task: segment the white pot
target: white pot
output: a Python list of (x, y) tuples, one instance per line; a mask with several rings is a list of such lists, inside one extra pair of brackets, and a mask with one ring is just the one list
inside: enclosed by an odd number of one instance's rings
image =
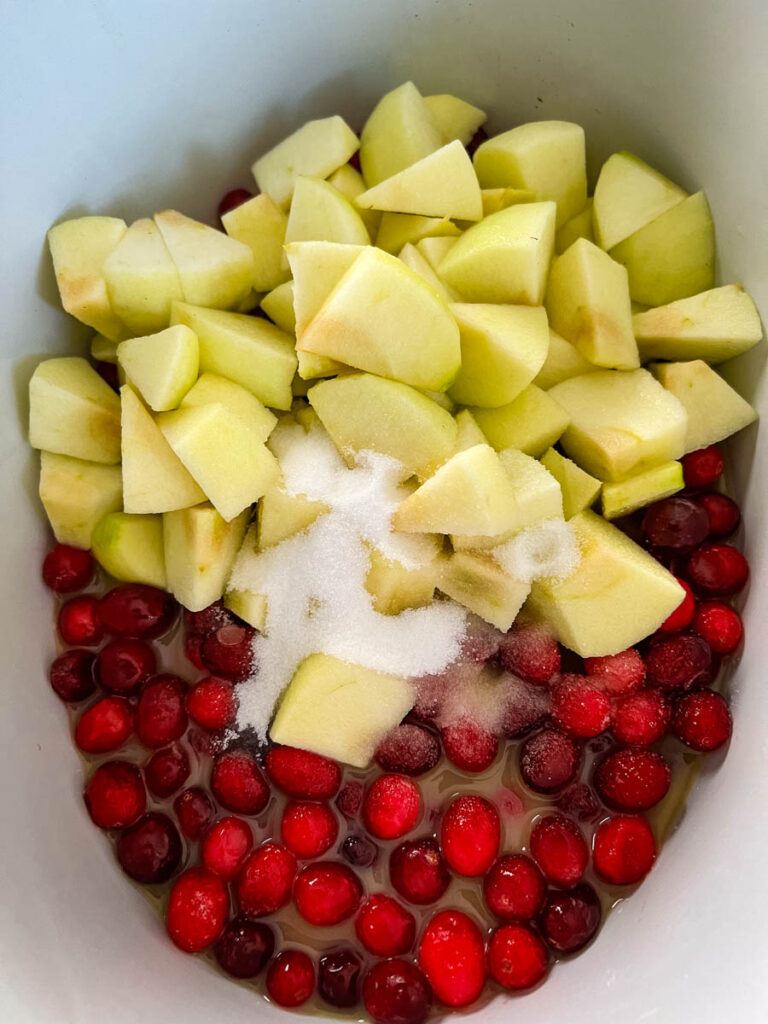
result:
[[(6, 5), (2, 35), (3, 99), (0, 112), (2, 216), (0, 454), (7, 505), (2, 519), (1, 768), (0, 1019), (11, 1024), (104, 1024), (284, 1020), (276, 1010), (172, 947), (150, 908), (122, 877), (83, 808), (79, 764), (69, 737), (64, 711), (47, 686), (46, 669), (53, 650), (50, 598), (39, 582), (39, 566), (48, 538), (35, 496), (37, 459), (25, 445), (24, 385), (39, 355), (80, 351), (87, 333), (58, 310), (52, 272), (42, 247), (47, 226), (64, 215), (98, 211), (135, 218), (170, 205), (208, 220), (222, 191), (248, 182), (250, 160), (307, 118), (340, 112), (357, 127), (380, 93), (410, 77), (426, 92), (453, 91), (490, 110), (492, 131), (529, 119), (572, 118), (586, 127), (592, 168), (613, 149), (631, 148), (689, 188), (706, 187), (717, 222), (721, 281), (741, 281), (768, 311), (768, 110), (768, 9), (762, 0), (323, 0), (132, 1), (40, 0)], [(522, 1002), (499, 1001), (482, 1013), (486, 1022), (524, 1014), (533, 1021), (750, 1023), (763, 1020), (768, 1000), (768, 890), (765, 866), (768, 843), (768, 687), (766, 683), (768, 592), (766, 444), (752, 430), (737, 445), (737, 490), (744, 503), (753, 579), (747, 613), (747, 648), (736, 678), (734, 740), (725, 764), (698, 784), (683, 822), (645, 886), (610, 918), (597, 942)], [(748, 396), (768, 409), (758, 375), (764, 357), (760, 348), (733, 368)]]

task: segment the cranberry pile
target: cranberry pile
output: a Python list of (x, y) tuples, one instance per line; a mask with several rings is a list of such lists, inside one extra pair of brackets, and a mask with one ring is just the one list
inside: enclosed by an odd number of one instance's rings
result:
[[(168, 889), (166, 924), (170, 939), (185, 953), (211, 951), (222, 970), (236, 979), (259, 979), (272, 1001), (295, 1008), (315, 997), (325, 1006), (361, 1012), (381, 1024), (420, 1024), (434, 1004), (465, 1008), (495, 986), (516, 993), (541, 983), (555, 960), (578, 952), (593, 938), (612, 903), (651, 871), (664, 830), (655, 817), (685, 759), (724, 747), (732, 733), (729, 706), (715, 687), (723, 659), (737, 651), (744, 637), (740, 616), (729, 602), (748, 582), (744, 556), (726, 541), (740, 524), (735, 502), (713, 489), (723, 469), (720, 451), (711, 448), (685, 456), (686, 492), (653, 505), (621, 525), (679, 578), (687, 596), (654, 636), (620, 654), (581, 661), (532, 625), (516, 624), (505, 636), (489, 629), (467, 637), (466, 664), (495, 666), (507, 688), (501, 728), (493, 732), (470, 718), (440, 725), (440, 681), (420, 687), (415, 711), (382, 742), (369, 772), (347, 770), (318, 754), (228, 737), (237, 713), (238, 684), (250, 676), (252, 630), (219, 604), (183, 616), (172, 596), (138, 583), (100, 586), (90, 553), (57, 544), (43, 562), (43, 579), (62, 598), (57, 621), (64, 648), (50, 668), (51, 687), (74, 712), (74, 741), (89, 763), (84, 802), (94, 823), (114, 836), (117, 861), (131, 880)], [(307, 925), (307, 945), (284, 941), (283, 914)], [(184, 663), (186, 679), (169, 669)]]

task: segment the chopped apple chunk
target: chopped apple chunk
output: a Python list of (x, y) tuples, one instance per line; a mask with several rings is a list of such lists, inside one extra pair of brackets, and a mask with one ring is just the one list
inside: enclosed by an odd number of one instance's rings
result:
[(63, 455), (42, 451), (41, 458), (39, 496), (58, 542), (85, 549), (90, 548), (93, 529), (103, 516), (122, 509), (122, 475), (120, 467), (89, 462)]
[(569, 418), (567, 410), (552, 395), (531, 384), (509, 404), (491, 409), (475, 407), (471, 410), (481, 430), (492, 446), (499, 451), (506, 448), (515, 448), (537, 459), (550, 447), (556, 443), (568, 426)]
[(682, 463), (674, 461), (663, 464), (617, 482), (604, 484), (602, 488), (602, 512), (604, 517), (609, 520), (620, 517), (670, 496), (683, 489), (684, 485)]
[(475, 552), (461, 551), (447, 556), (441, 563), (437, 586), (443, 593), (505, 633), (510, 628), (530, 593), (530, 584), (516, 580), (506, 573), (492, 557)]
[(185, 608), (191, 611), (200, 611), (217, 601), (222, 596), (228, 576), (246, 530), (249, 512), (245, 511), (230, 522), (226, 522), (210, 504), (203, 504), (187, 509), (165, 513), (162, 524), (163, 532), (164, 557), (168, 589)]
[(106, 515), (99, 521), (93, 531), (91, 544), (94, 556), (105, 571), (118, 580), (143, 583), (163, 589), (167, 587), (164, 557), (162, 519), (160, 515), (137, 515), (120, 512), (115, 512)]

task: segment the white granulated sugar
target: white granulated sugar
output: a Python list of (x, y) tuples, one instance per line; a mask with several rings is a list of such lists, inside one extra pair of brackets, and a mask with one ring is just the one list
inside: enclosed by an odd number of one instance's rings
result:
[(267, 600), (266, 628), (254, 639), (255, 675), (239, 687), (238, 728), (250, 728), (265, 737), (276, 701), (302, 661), (312, 653), (324, 653), (373, 670), (410, 678), (441, 671), (459, 656), (467, 617), (459, 606), (446, 600), (388, 617), (375, 612), (364, 583), (369, 567), (368, 544), (410, 568), (421, 565), (435, 545), (428, 539), (394, 534), (391, 529), (391, 513), (408, 492), (401, 485), (403, 466), (388, 457), (368, 452), (361, 455), (355, 468), (347, 468), (323, 429), (315, 426), (308, 432), (283, 429), (273, 449), (281, 464), (286, 490), (326, 503), (330, 510), (304, 531), (263, 552), (240, 557), (228, 586), (263, 594)]
[(514, 578), (526, 583), (545, 578), (564, 579), (574, 571), (580, 562), (580, 549), (573, 527), (564, 520), (551, 519), (535, 525), (523, 531), (507, 542), (492, 549), (491, 553), (504, 570)]

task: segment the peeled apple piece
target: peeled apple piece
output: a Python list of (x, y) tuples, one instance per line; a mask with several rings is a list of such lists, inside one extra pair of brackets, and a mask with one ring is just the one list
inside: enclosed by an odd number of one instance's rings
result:
[(93, 531), (91, 544), (94, 556), (101, 566), (114, 578), (121, 581), (143, 583), (163, 589), (167, 586), (164, 558), (162, 517), (158, 515), (134, 515), (116, 511), (103, 517)]
[(401, 254), (401, 250), (408, 244), (416, 244), (426, 238), (458, 237), (462, 231), (447, 217), (431, 217), (415, 214), (384, 212), (380, 214), (380, 220), (374, 243), (380, 248), (395, 255)]
[(442, 147), (445, 140), (432, 113), (413, 82), (407, 82), (383, 96), (368, 118), (360, 137), (360, 159), (362, 175), (369, 189)]
[(203, 373), (192, 388), (187, 393), (180, 404), (182, 408), (211, 404), (217, 402), (225, 406), (230, 412), (249, 426), (260, 441), (266, 441), (277, 423), (277, 417), (268, 409), (249, 391), (226, 378), (210, 373)]
[(604, 484), (602, 488), (602, 513), (605, 518), (611, 520), (628, 514), (672, 495), (683, 489), (684, 483), (682, 463), (674, 461), (660, 465), (619, 482)]
[(153, 411), (167, 411), (176, 407), (197, 379), (199, 366), (199, 347), (197, 337), (192, 330), (183, 325), (177, 325), (152, 335), (130, 339), (121, 343), (117, 349), (118, 364), (132, 384)]
[(217, 601), (223, 594), (226, 582), (245, 533), (250, 512), (246, 511), (228, 523), (220, 515), (209, 503), (187, 509), (165, 513), (162, 523), (165, 567), (168, 589), (185, 608), (191, 611), (200, 611)]
[(587, 473), (572, 461), (558, 452), (554, 448), (550, 448), (541, 459), (541, 463), (558, 482), (562, 491), (563, 512), (566, 520), (594, 505), (603, 487), (601, 481)]
[(594, 371), (598, 369), (584, 357), (575, 346), (550, 328), (547, 356), (543, 366), (532, 383), (546, 392), (556, 384), (571, 377)]
[(39, 495), (57, 542), (84, 549), (90, 548), (93, 529), (105, 515), (122, 509), (122, 475), (120, 466), (104, 465), (43, 451), (41, 457)]
[(105, 260), (102, 269), (113, 310), (130, 332), (143, 335), (159, 331), (168, 326), (172, 302), (184, 299), (179, 273), (157, 226), (153, 220), (145, 218), (134, 221)]
[(437, 581), (438, 588), (449, 597), (504, 632), (510, 628), (530, 593), (530, 584), (516, 580), (506, 573), (491, 556), (469, 551), (456, 551), (442, 560)]
[(326, 181), (312, 176), (298, 176), (296, 181), (285, 233), (285, 244), (314, 240), (356, 245), (368, 245), (371, 239), (359, 212), (343, 194)]
[(450, 94), (439, 94), (425, 97), (424, 101), (432, 114), (442, 135), (449, 141), (456, 139), (460, 141), (464, 146), (468, 145), (478, 130), (488, 120), (485, 112), (464, 100)]
[(283, 253), (288, 219), (285, 213), (268, 194), (263, 193), (250, 199), (224, 214), (221, 219), (228, 236), (248, 246), (253, 253), (253, 286), (256, 291), (270, 291), (288, 279), (289, 273), (284, 264)]
[(556, 401), (556, 397), (531, 384), (509, 404), (495, 408), (474, 407), (470, 410), (490, 444), (498, 451), (508, 448), (514, 448), (537, 459), (550, 447), (556, 443), (569, 425), (569, 413)]
[(602, 249), (609, 250), (666, 211), (687, 197), (686, 192), (639, 158), (626, 151), (620, 151), (609, 157), (602, 166), (595, 188), (593, 214), (595, 240)]

